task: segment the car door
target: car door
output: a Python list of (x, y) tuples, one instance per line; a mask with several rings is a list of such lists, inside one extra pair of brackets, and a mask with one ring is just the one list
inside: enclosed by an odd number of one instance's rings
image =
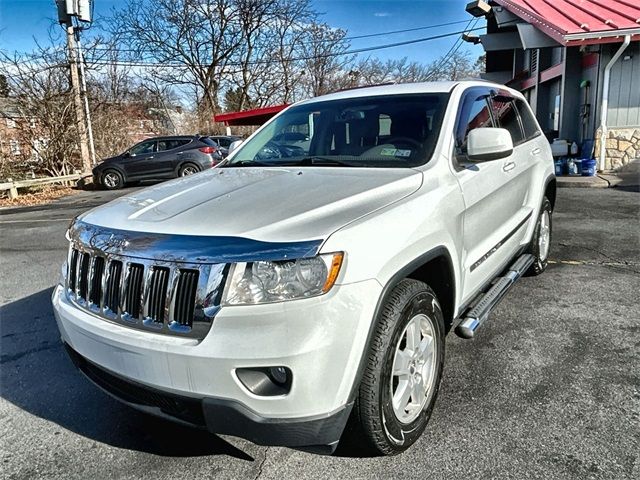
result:
[(175, 174), (176, 169), (184, 153), (180, 148), (191, 142), (187, 139), (158, 139), (157, 152), (154, 159), (154, 171), (157, 175), (171, 177)]
[(128, 178), (146, 177), (153, 174), (153, 169), (152, 164), (155, 154), (157, 141), (154, 139), (144, 141), (134, 146), (128, 150), (127, 155), (123, 162), (124, 168)]
[[(498, 92), (491, 97), (491, 101), (494, 119), (496, 126), (507, 129), (511, 134), (514, 147), (513, 153), (509, 161), (504, 163), (504, 168), (507, 178), (507, 185), (514, 200), (514, 206), (518, 208), (510, 222), (512, 229), (532, 218), (533, 212), (533, 207), (530, 203), (531, 199), (528, 194), (531, 190), (536, 162), (536, 158), (541, 154), (542, 150), (535, 141), (528, 141), (524, 130), (523, 123), (516, 104), (516, 99), (506, 92)], [(517, 232), (522, 235), (526, 232), (526, 227)]]
[(518, 232), (522, 230), (518, 225), (522, 204), (521, 191), (511, 183), (514, 177), (515, 164), (520, 154), (516, 152), (505, 158), (480, 162), (470, 162), (466, 155), (466, 143), (468, 134), (472, 129), (496, 126), (491, 98), (492, 92), (489, 87), (474, 87), (466, 91), (461, 101), (455, 128), (454, 171), (465, 201), (462, 262), (464, 301), (468, 300), (500, 271), (517, 251), (520, 239)]

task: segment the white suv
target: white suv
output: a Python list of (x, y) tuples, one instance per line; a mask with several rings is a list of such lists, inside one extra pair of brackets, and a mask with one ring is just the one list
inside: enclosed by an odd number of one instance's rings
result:
[[(477, 81), (396, 85), (345, 91), (297, 103), (268, 122), (230, 156), (220, 168), (138, 191), (77, 217), (68, 230), (71, 250), (52, 300), (62, 339), (76, 365), (101, 388), (133, 407), (220, 433), (240, 436), (262, 444), (281, 445), (332, 452), (345, 430), (375, 453), (392, 454), (408, 448), (422, 434), (434, 405), (442, 373), (446, 333), (454, 327), (460, 336), (471, 338), (512, 284), (525, 272), (538, 274), (546, 268), (556, 187), (550, 148), (521, 94), (500, 85)], [(291, 132), (310, 138), (304, 146), (278, 141)]]

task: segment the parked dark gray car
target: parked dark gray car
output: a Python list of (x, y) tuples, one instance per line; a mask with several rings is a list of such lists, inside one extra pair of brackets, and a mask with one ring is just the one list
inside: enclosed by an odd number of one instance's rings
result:
[(217, 165), (223, 159), (221, 150), (216, 143), (207, 137), (199, 136), (165, 136), (146, 139), (117, 156), (106, 159), (93, 169), (94, 182), (108, 189), (116, 189), (121, 188), (127, 183), (135, 182), (143, 180), (158, 180), (167, 179), (190, 175)]

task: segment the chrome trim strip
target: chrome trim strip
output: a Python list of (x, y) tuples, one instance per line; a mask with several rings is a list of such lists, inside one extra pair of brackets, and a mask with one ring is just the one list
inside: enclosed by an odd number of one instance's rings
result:
[(518, 225), (501, 240), (491, 249), (470, 266), (470, 272), (472, 272), (491, 256), (505, 243), (524, 225), (525, 225), (532, 215), (531, 211)]
[(69, 236), (73, 244), (82, 245), (86, 251), (118, 256), (125, 256), (130, 258), (201, 264), (211, 264), (245, 262), (265, 260), (275, 261), (311, 257), (315, 256), (324, 240), (313, 240), (297, 242), (264, 242), (241, 237), (177, 235), (127, 231), (96, 226), (77, 220), (70, 226)]

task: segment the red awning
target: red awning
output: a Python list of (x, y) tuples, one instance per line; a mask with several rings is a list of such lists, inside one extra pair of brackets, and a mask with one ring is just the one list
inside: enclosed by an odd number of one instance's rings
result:
[(261, 125), (278, 113), (288, 107), (288, 104), (283, 104), (281, 105), (273, 106), (249, 110), (237, 112), (221, 113), (223, 114), (214, 115), (214, 122), (224, 123), (228, 126), (240, 126)]
[(568, 46), (573, 45), (596, 44), (622, 41), (621, 37), (628, 34), (632, 35), (632, 40), (640, 40), (640, 0), (493, 0), (498, 4), (504, 7), (509, 11), (542, 31), (550, 37), (562, 44)]

